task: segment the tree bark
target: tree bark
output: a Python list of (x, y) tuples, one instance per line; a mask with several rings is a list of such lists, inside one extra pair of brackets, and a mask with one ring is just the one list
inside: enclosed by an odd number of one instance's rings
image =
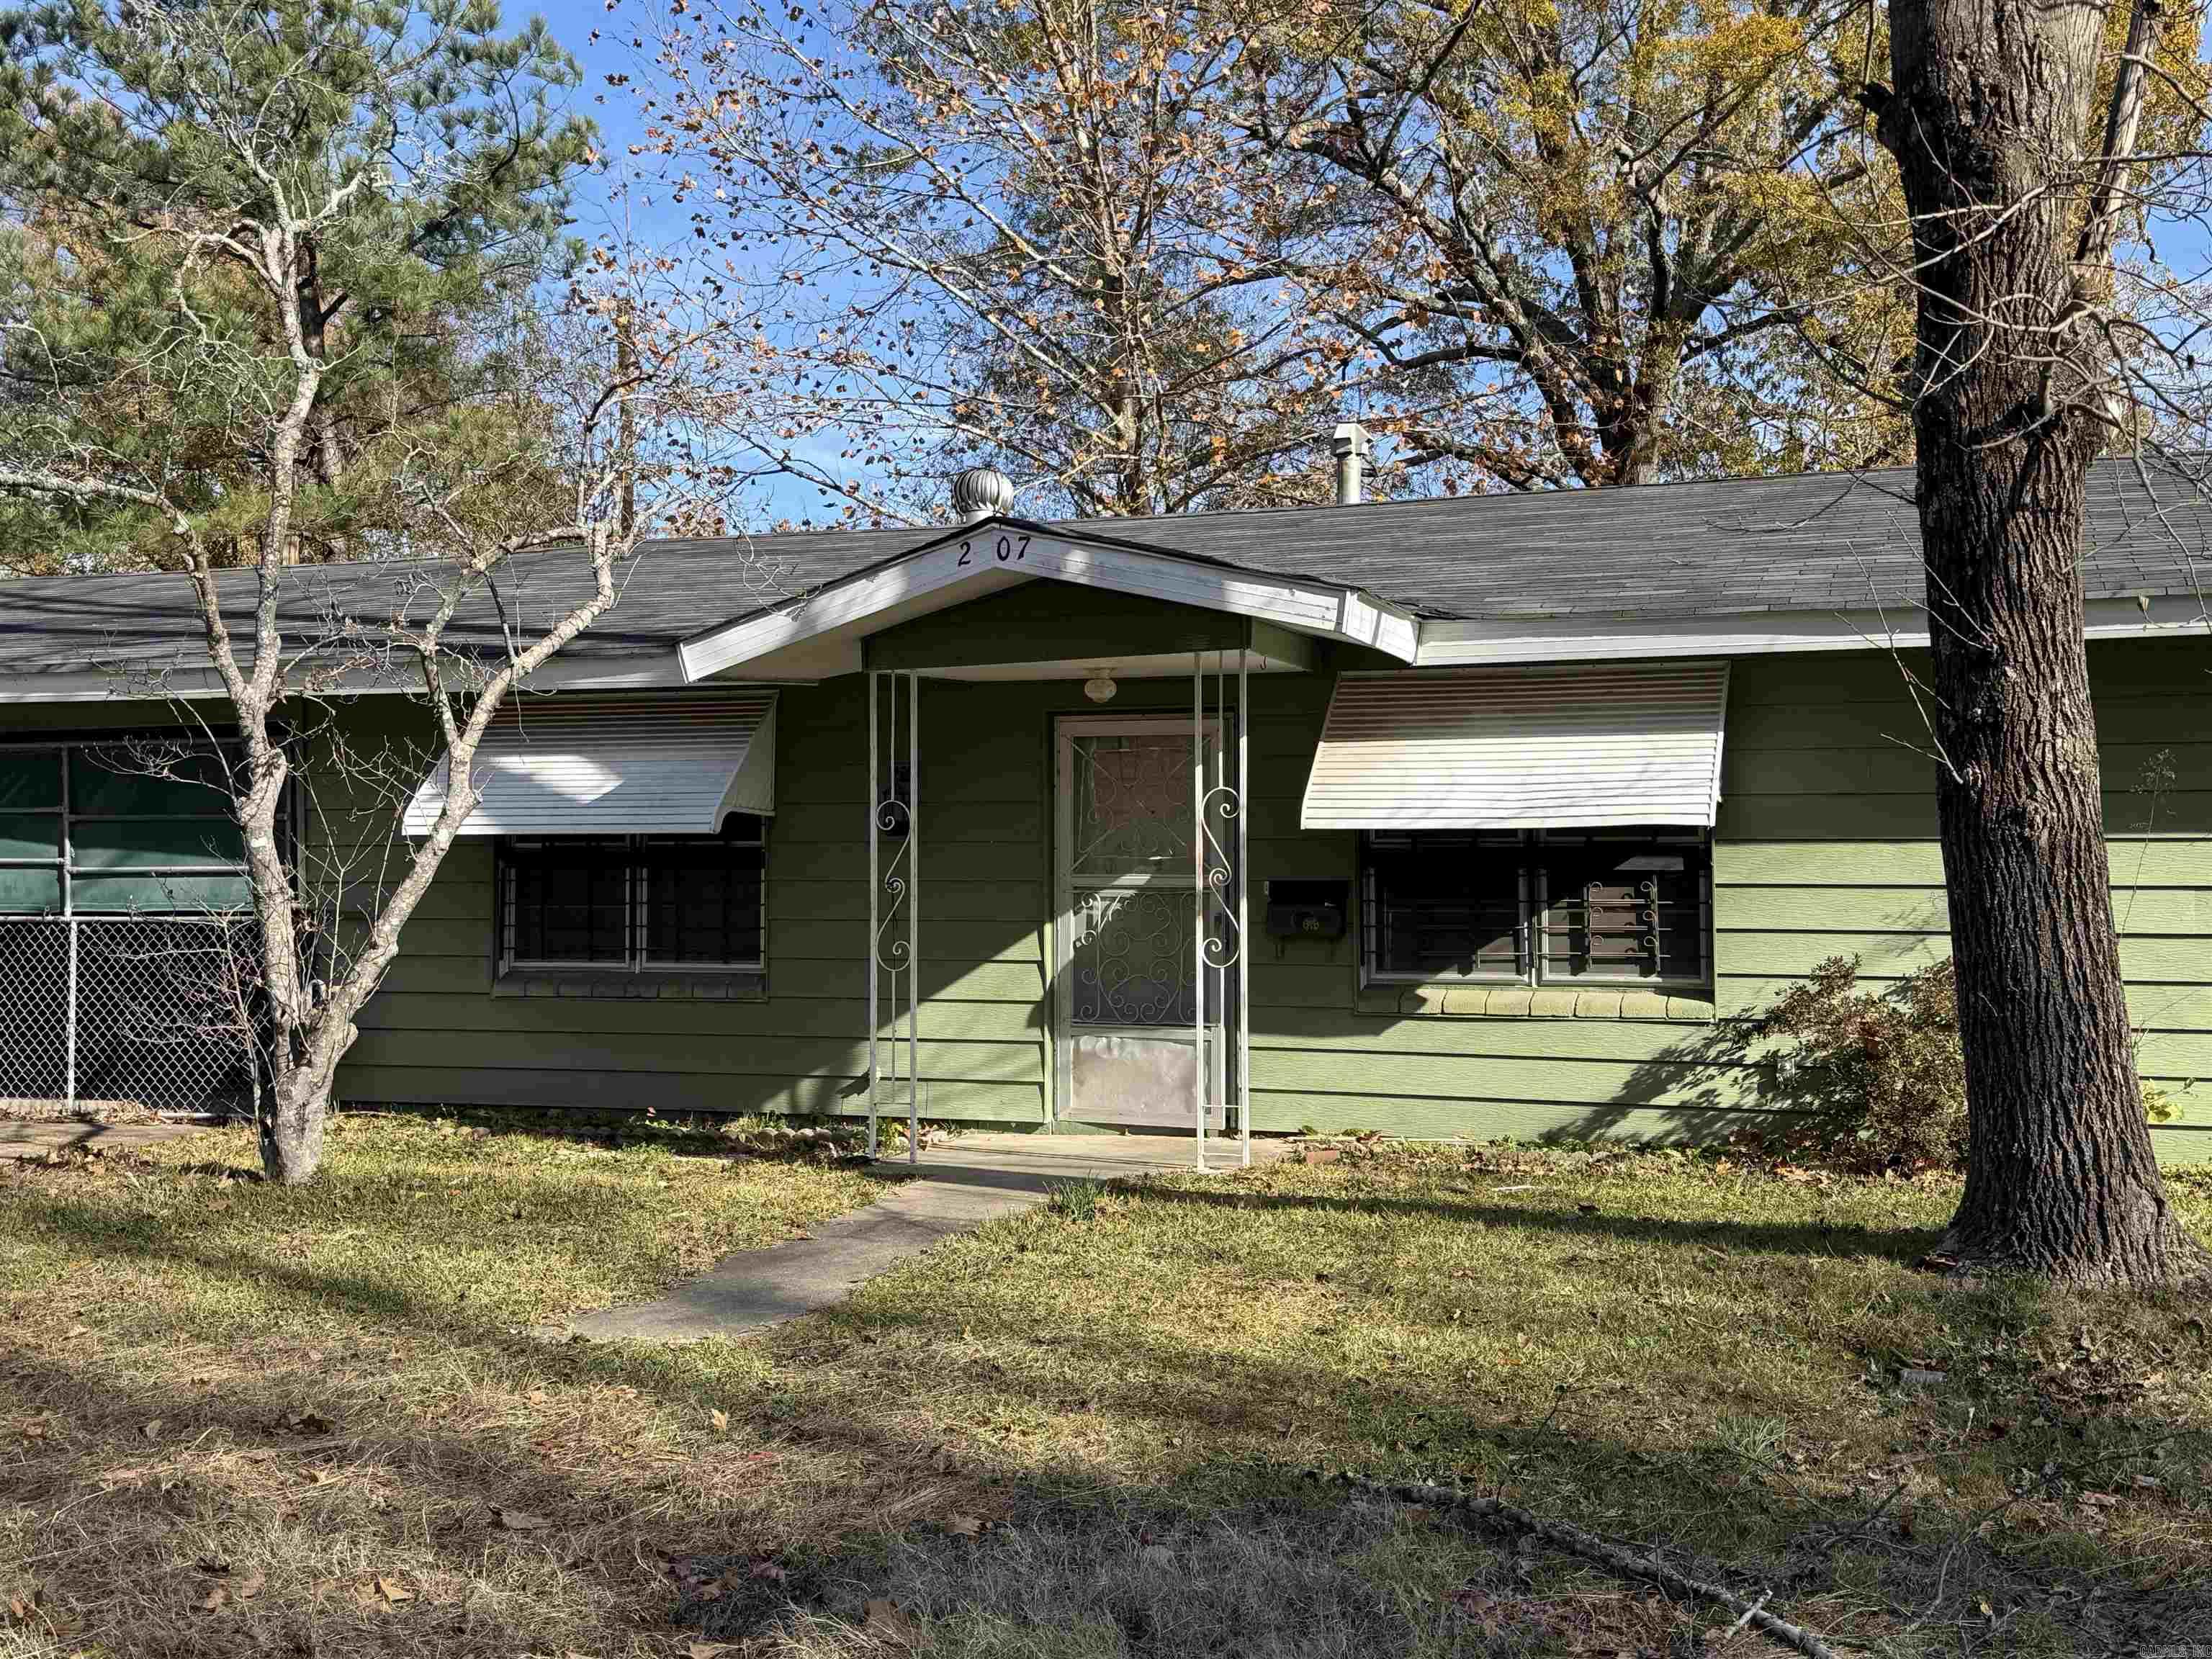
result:
[(1894, 93), (1869, 88), (1881, 138), (1897, 157), (1913, 223), (1918, 274), (1915, 422), (1941, 769), (1939, 813), (1966, 1073), (1970, 1132), (1968, 1183), (1944, 1246), (1963, 1266), (2019, 1269), (2080, 1285), (2147, 1285), (2194, 1276), (2206, 1262), (2170, 1209), (2154, 1158), (2136, 1076), (2112, 906), (2079, 569), (2087, 471), (2106, 440), (2101, 398), (2109, 371), (2093, 329), (2079, 327), (2081, 289), (2075, 262), (2102, 11), (2094, 5), (2021, 0), (1902, 0), (1891, 9)]
[(321, 1164), (329, 1102), (327, 1079), (319, 1086), (312, 1073), (301, 1067), (282, 1078), (266, 1097), (258, 1127), (260, 1152), (266, 1178), (284, 1186), (301, 1186), (312, 1182)]

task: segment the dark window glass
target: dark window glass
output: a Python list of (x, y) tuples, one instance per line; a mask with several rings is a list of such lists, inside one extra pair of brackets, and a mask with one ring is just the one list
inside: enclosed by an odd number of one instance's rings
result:
[(763, 820), (749, 815), (732, 814), (719, 837), (647, 839), (641, 851), (646, 919), (645, 958), (648, 963), (756, 964), (763, 959)]
[(508, 841), (501, 845), (501, 959), (519, 963), (757, 967), (763, 960), (764, 818), (733, 813), (719, 836), (581, 840)]
[(227, 787), (232, 775), (224, 754), (208, 752), (195, 738), (149, 735), (125, 741), (21, 750), (0, 748), (0, 913), (70, 910), (93, 914), (240, 911), (251, 904), (243, 838)]
[(1631, 832), (1545, 833), (1539, 842), (1546, 908), (1541, 936), (1541, 971), (1545, 979), (1601, 978), (1703, 981), (1707, 976), (1709, 851), (1702, 836)]
[(228, 769), (222, 757), (198, 750), (187, 741), (171, 743), (149, 738), (139, 744), (72, 749), (69, 759), (70, 806), (73, 814), (88, 816), (228, 817), (234, 813)]
[(1375, 833), (1369, 837), (1364, 912), (1370, 973), (1428, 977), (1516, 977), (1524, 975), (1522, 846), (1518, 836), (1416, 831)]
[(57, 809), (61, 805), (63, 757), (60, 750), (0, 750), (0, 810)]
[(629, 960), (630, 849), (627, 842), (581, 840), (509, 842), (504, 861), (507, 908), (504, 944), (506, 959), (518, 962), (623, 964)]
[(1512, 979), (1533, 981), (1618, 980), (1705, 983), (1711, 978), (1710, 842), (1702, 833), (1634, 830), (1521, 834), (1407, 831), (1372, 833), (1366, 837), (1363, 921), (1367, 973), (1383, 977)]

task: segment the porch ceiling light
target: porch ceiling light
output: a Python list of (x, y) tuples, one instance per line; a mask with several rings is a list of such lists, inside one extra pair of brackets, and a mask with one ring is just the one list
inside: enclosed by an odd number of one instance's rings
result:
[(1110, 702), (1115, 696), (1118, 689), (1110, 668), (1098, 668), (1084, 684), (1084, 693), (1093, 702), (1102, 704)]

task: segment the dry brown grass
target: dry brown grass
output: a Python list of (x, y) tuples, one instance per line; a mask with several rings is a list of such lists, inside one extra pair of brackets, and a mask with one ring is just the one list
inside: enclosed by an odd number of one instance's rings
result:
[[(724, 1142), (641, 1133), (622, 1147), (385, 1120), (347, 1124), (325, 1187), (290, 1195), (246, 1180), (244, 1140), (188, 1139), (123, 1166), (0, 1173), (0, 1607), (41, 1593), (0, 1654), (669, 1655), (721, 1640), (805, 1659), (887, 1650), (867, 1602), (900, 1601), (927, 1656), (1672, 1653), (1720, 1621), (1422, 1516), (1356, 1504), (1298, 1475), (1316, 1464), (1395, 1475), (1448, 1473), (1607, 1534), (1665, 1547), (1881, 1653), (2094, 1651), (2212, 1619), (2212, 1345), (2196, 1305), (1950, 1288), (1910, 1268), (1954, 1197), (1942, 1184), (1794, 1181), (1707, 1159), (1403, 1149), (1219, 1180), (1170, 1179), (1031, 1213), (953, 1241), (830, 1311), (747, 1341), (672, 1350), (544, 1343), (530, 1329), (574, 1309), (650, 1293), (720, 1250), (785, 1236), (865, 1196), (866, 1177), (799, 1158), (723, 1162)], [(2212, 1187), (2179, 1188), (2199, 1228), (2212, 1217)], [(1905, 1367), (1945, 1370), (1941, 1387), (1908, 1386)]]

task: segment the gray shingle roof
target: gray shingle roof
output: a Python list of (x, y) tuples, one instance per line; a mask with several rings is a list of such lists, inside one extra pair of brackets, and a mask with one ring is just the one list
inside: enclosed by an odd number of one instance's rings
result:
[[(1497, 619), (1596, 613), (1656, 620), (1785, 610), (1824, 611), (1917, 605), (1923, 588), (1911, 472), (1901, 471), (1677, 483), (1639, 488), (1074, 523), (1057, 526), (1269, 574), (1304, 576), (1358, 587), (1431, 617)], [(659, 648), (774, 602), (895, 559), (947, 532), (937, 527), (653, 544), (629, 573), (620, 604), (568, 653), (589, 658)], [(88, 667), (195, 665), (204, 660), (189, 587), (176, 575), (27, 579), (0, 585), (0, 674)], [(2131, 462), (2103, 462), (2093, 477), (2083, 573), (2090, 599), (2200, 592), (2212, 577), (2212, 507), (2176, 475), (2153, 473), (2148, 489)], [(427, 568), (370, 564), (306, 568), (290, 575), (285, 612), (294, 637), (310, 635), (334, 614), (377, 619), (425, 608)], [(580, 556), (555, 551), (519, 559), (500, 579), (499, 604), (520, 629), (556, 614), (586, 588)], [(488, 599), (466, 617), (463, 638), (496, 642), (498, 608)], [(227, 580), (238, 602), (235, 625), (249, 625), (250, 573)]]

